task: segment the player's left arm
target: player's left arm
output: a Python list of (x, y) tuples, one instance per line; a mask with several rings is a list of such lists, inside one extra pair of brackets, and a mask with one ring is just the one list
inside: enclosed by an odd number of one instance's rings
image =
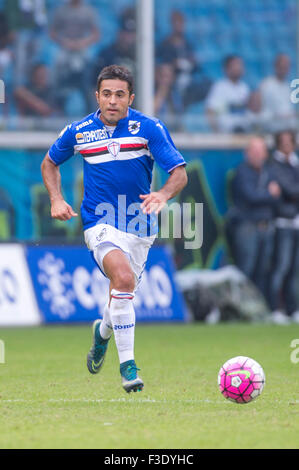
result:
[(151, 153), (158, 165), (170, 175), (163, 187), (157, 191), (144, 195), (140, 195), (140, 197), (143, 201), (141, 207), (144, 213), (149, 214), (153, 213), (158, 214), (163, 208), (166, 205), (167, 201), (177, 195), (186, 185), (188, 180), (185, 168), (186, 163), (183, 157), (177, 149), (165, 125), (159, 120), (151, 120), (149, 124), (149, 135), (148, 146)]
[(140, 197), (143, 201), (141, 207), (144, 213), (149, 214), (153, 212), (157, 214), (161, 211), (166, 204), (168, 200), (176, 196), (186, 185), (188, 180), (187, 173), (184, 166), (182, 165), (172, 170), (168, 179), (162, 188), (156, 192), (152, 192), (146, 195), (140, 195)]

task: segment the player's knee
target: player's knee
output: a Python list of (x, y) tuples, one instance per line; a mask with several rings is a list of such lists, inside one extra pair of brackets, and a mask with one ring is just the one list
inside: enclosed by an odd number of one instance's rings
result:
[(135, 280), (133, 272), (127, 271), (119, 271), (115, 276), (113, 280), (113, 282), (114, 288), (120, 291), (124, 291), (133, 292), (133, 291), (135, 287)]

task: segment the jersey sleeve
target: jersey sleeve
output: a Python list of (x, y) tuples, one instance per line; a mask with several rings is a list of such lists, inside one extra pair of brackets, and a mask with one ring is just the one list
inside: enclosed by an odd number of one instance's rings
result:
[(156, 122), (154, 121), (151, 129), (150, 136), (148, 142), (148, 146), (151, 153), (155, 160), (162, 169), (169, 173), (175, 168), (182, 165), (186, 165), (184, 158), (176, 148), (166, 127), (161, 121), (157, 120)]
[(74, 146), (76, 142), (71, 129), (71, 125), (69, 125), (61, 132), (58, 138), (54, 143), (49, 150), (48, 154), (51, 159), (56, 165), (60, 165), (74, 155), (75, 149), (74, 151)]

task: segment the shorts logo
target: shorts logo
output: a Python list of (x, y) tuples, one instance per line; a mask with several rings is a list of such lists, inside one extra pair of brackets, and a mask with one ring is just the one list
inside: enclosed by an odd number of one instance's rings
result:
[(84, 135), (81, 133), (77, 133), (75, 137), (78, 144), (80, 144), (84, 143)]
[(124, 329), (128, 329), (133, 327), (136, 325), (133, 323), (126, 325), (114, 325), (113, 329), (115, 330)]
[(120, 149), (120, 145), (119, 142), (113, 141), (109, 143), (107, 147), (109, 152), (112, 156), (116, 158), (118, 154)]
[(130, 133), (134, 135), (138, 133), (140, 129), (141, 123), (137, 121), (134, 121), (130, 120), (129, 123), (128, 129)]
[(106, 232), (106, 228), (103, 228), (101, 232), (96, 236), (96, 240), (99, 242), (102, 240)]

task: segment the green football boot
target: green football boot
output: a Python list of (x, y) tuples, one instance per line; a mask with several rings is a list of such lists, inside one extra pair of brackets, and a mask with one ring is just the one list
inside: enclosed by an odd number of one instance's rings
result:
[(125, 391), (129, 393), (132, 391), (136, 392), (138, 391), (142, 391), (144, 384), (141, 378), (139, 377), (138, 376), (137, 371), (139, 370), (136, 365), (134, 360), (130, 360), (125, 362), (120, 365), (120, 372), (122, 380), (122, 385)]
[(93, 343), (91, 348), (87, 356), (87, 368), (91, 374), (95, 374), (99, 372), (103, 364), (108, 344), (110, 338), (105, 340), (101, 337), (100, 332), (100, 325), (102, 320), (99, 319), (94, 321), (93, 326)]

